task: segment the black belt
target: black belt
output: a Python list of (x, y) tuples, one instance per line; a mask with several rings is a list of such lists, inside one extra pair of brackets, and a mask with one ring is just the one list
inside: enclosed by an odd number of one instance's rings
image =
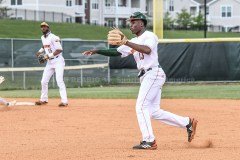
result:
[(48, 59), (51, 60), (52, 60), (59, 57), (60, 56), (57, 56), (53, 58)]
[[(146, 70), (143, 69), (139, 71), (141, 72), (138, 73), (138, 78), (142, 77), (146, 72), (152, 70), (152, 68), (149, 68)], [(159, 65), (156, 67), (161, 68), (161, 66)]]

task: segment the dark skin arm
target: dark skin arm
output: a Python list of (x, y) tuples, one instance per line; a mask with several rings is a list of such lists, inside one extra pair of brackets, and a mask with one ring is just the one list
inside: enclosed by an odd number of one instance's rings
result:
[(63, 51), (59, 49), (57, 50), (52, 54), (55, 56), (61, 53)]
[(150, 54), (151, 52), (151, 50), (148, 46), (140, 45), (127, 41), (127, 43), (125, 45), (141, 53)]
[[(55, 56), (61, 53), (63, 51), (59, 49), (57, 50), (52, 54)], [(47, 55), (44, 56), (45, 59), (49, 59), (50, 57)]]

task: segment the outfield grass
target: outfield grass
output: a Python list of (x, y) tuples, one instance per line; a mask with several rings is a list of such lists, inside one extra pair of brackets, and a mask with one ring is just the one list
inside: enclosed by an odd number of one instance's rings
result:
[[(111, 29), (108, 27), (103, 27), (91, 25), (84, 25), (73, 23), (50, 23), (51, 28), (54, 33), (58, 35), (62, 38), (78, 38), (86, 40), (106, 40), (106, 36), (108, 32)], [(0, 27), (1, 25), (0, 33), (0, 37), (3, 38), (29, 38), (38, 39), (41, 35), (40, 26), (40, 22), (25, 21), (17, 20), (0, 20)], [(203, 38), (203, 31), (164, 31), (164, 38)], [(221, 32), (219, 33), (207, 33), (208, 37), (208, 38), (223, 37), (239, 37), (239, 34), (233, 33), (227, 33)], [(123, 29), (123, 32), (130, 38), (133, 36), (130, 31), (129, 29)]]
[[(171, 85), (169, 84), (164, 86), (163, 91), (162, 97), (165, 98), (178, 99), (183, 98), (206, 99), (240, 99), (240, 85), (226, 85), (228, 84), (220, 85)], [(115, 87), (105, 87), (83, 88), (68, 88), (67, 90), (69, 98), (91, 98), (95, 99), (96, 98), (117, 99), (121, 99), (126, 98), (133, 99), (137, 98), (138, 91), (139, 87), (137, 86), (117, 86)], [(0, 96), (4, 97), (13, 98), (39, 98), (40, 94), (40, 90), (10, 90), (6, 91), (0, 91)], [(52, 98), (60, 97), (57, 89), (50, 89), (49, 96)]]
[[(54, 33), (62, 38), (78, 38), (86, 40), (106, 40), (106, 38), (107, 34), (110, 29), (109, 27), (103, 27), (91, 25), (85, 25), (74, 23), (49, 23), (52, 31)], [(42, 34), (40, 28), (40, 22), (25, 21), (17, 20), (0, 20), (0, 27), (1, 25), (0, 36), (2, 38), (28, 38), (39, 39)], [(127, 35), (129, 36), (131, 35), (130, 31), (126, 29), (122, 31)]]

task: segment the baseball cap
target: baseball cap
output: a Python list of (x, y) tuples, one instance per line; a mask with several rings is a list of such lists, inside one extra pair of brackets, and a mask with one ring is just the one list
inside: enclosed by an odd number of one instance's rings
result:
[(49, 27), (49, 26), (46, 22), (42, 22), (40, 26), (43, 27), (41, 26), (45, 26)]
[(145, 15), (143, 13), (139, 12), (134, 12), (130, 17), (128, 20), (129, 21), (136, 20), (141, 19), (139, 20), (147, 21), (147, 19)]

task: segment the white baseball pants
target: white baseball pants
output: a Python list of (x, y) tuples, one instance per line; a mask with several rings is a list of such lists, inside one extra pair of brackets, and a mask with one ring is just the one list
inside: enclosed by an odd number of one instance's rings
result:
[(185, 117), (179, 116), (169, 112), (160, 109), (160, 104), (162, 87), (165, 82), (166, 78), (166, 76), (164, 72), (161, 68), (155, 67), (153, 69), (147, 72), (146, 72), (144, 76), (140, 78), (141, 85), (140, 88), (136, 104), (136, 112), (139, 125), (142, 135), (142, 140), (144, 141), (151, 142), (155, 140), (151, 123), (151, 118), (154, 119), (161, 121), (169, 125), (185, 128), (189, 123), (189, 117)]
[(57, 84), (58, 85), (61, 98), (61, 102), (66, 103), (68, 103), (67, 97), (66, 88), (63, 78), (64, 72), (64, 68), (65, 64), (64, 59), (60, 54), (59, 57), (48, 61), (46, 66), (44, 70), (41, 82), (42, 88), (40, 101), (48, 101), (48, 84), (50, 79), (54, 73), (55, 71)]
[(0, 97), (0, 104), (7, 105), (8, 102), (4, 99)]

